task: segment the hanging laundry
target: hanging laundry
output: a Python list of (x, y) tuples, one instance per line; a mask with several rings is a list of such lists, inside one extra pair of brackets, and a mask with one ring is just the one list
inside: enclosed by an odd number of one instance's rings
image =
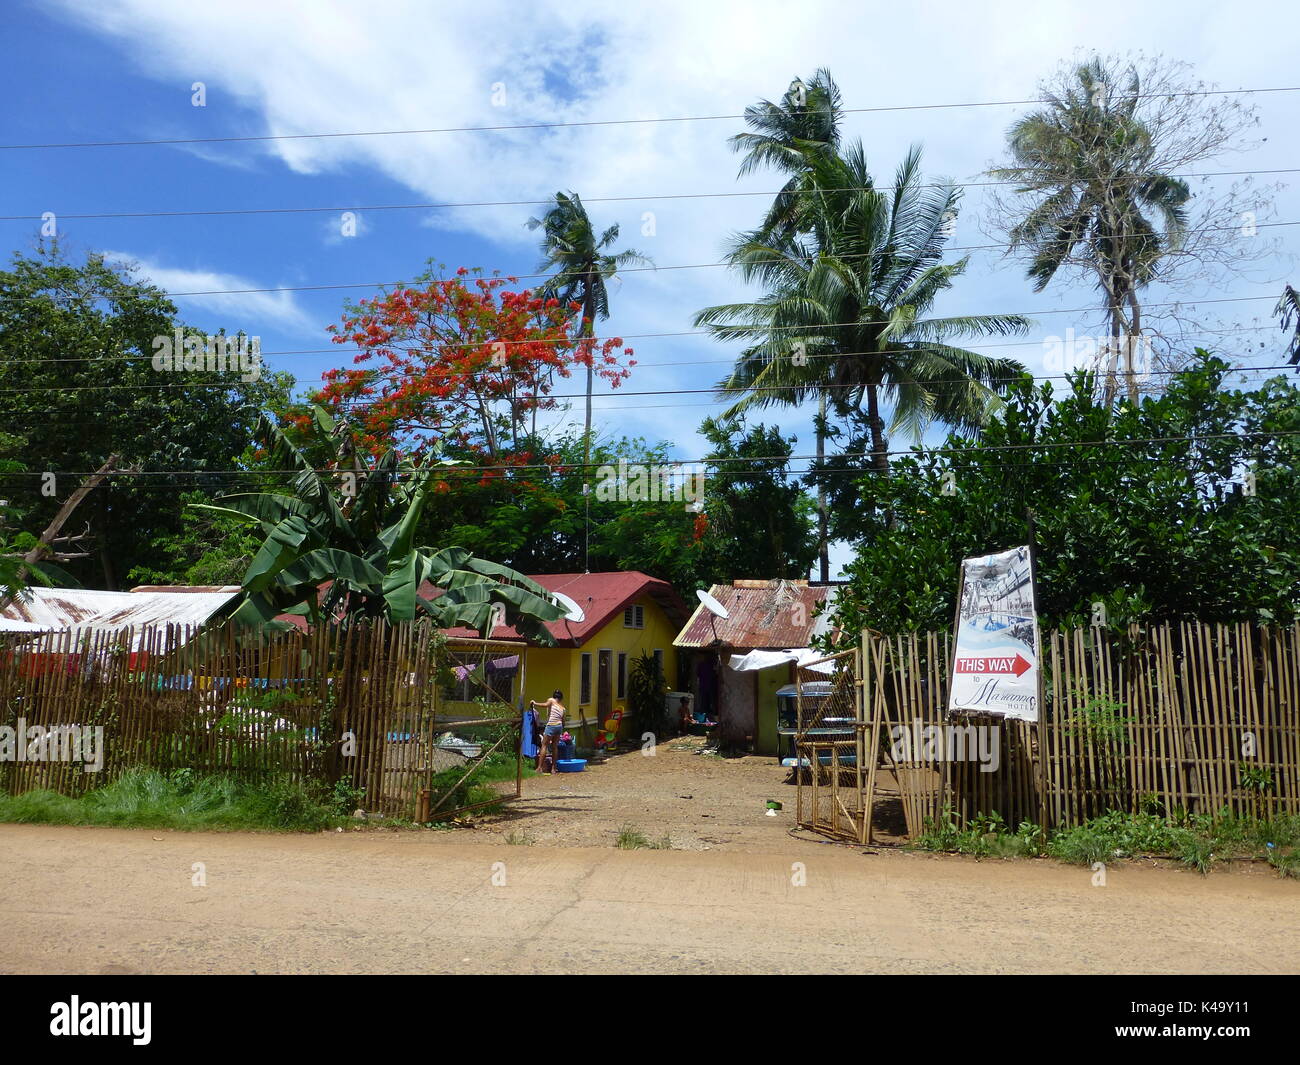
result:
[(536, 758), (540, 748), (540, 727), (536, 710), (529, 708), (523, 713), (520, 755), (526, 758)]

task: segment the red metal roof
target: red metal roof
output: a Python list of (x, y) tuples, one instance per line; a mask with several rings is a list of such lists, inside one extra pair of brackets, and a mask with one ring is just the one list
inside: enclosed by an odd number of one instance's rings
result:
[[(585, 614), (584, 622), (578, 623), (561, 620), (547, 625), (558, 646), (578, 647), (635, 600), (644, 597), (652, 598), (664, 611), (672, 625), (681, 624), (689, 614), (689, 608), (669, 583), (636, 571), (573, 574), (528, 574), (529, 578), (550, 591), (561, 591), (577, 602)], [(523, 640), (513, 626), (500, 626), (490, 635), (493, 640)], [(309, 621), (302, 615), (280, 614), (275, 620), (288, 623), (305, 632), (309, 627)], [(442, 629), (449, 638), (479, 638), (478, 632), (465, 627)], [(443, 591), (427, 581), (418, 589), (421, 598), (436, 599)], [(321, 584), (322, 594), (329, 585), (328, 581)]]
[[(688, 616), (689, 608), (670, 584), (637, 571), (561, 574), (529, 574), (530, 579), (552, 592), (562, 592), (578, 603), (586, 616), (583, 622), (560, 621), (548, 623), (547, 627), (559, 646), (579, 647), (635, 600), (648, 596), (662, 608), (672, 624), (679, 624)], [(492, 639), (521, 639), (513, 627), (503, 625), (491, 633)], [(442, 630), (451, 637), (478, 636), (477, 632), (462, 627)], [(421, 587), (420, 594), (428, 598), (435, 590), (427, 583)]]
[(697, 606), (690, 619), (674, 641), (675, 647), (702, 648), (716, 645), (736, 649), (767, 649), (778, 650), (808, 646), (812, 635), (826, 625), (826, 620), (813, 618), (818, 607), (834, 590), (827, 586), (809, 586), (804, 582), (773, 580), (769, 581), (742, 581), (712, 586), (710, 593), (730, 614), (726, 619), (715, 616), (702, 605)]

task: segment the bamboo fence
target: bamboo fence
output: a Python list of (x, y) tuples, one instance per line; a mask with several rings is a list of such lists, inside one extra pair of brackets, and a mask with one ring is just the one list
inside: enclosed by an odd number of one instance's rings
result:
[[(855, 728), (863, 746), (867, 772), (815, 771), (800, 785), (799, 824), (829, 835), (862, 843), (871, 839), (872, 817), (879, 823), (885, 805), (896, 811), (903, 836), (912, 837), (946, 818), (964, 826), (976, 817), (998, 815), (1012, 828), (1025, 821), (1048, 827), (1073, 826), (1110, 811), (1269, 817), (1300, 813), (1300, 625), (1285, 627), (1185, 621), (1113, 631), (1098, 629), (1055, 631), (1043, 635), (1043, 704), (1036, 722), (946, 712), (953, 646), (949, 632), (887, 636), (864, 633), (860, 652), (837, 663), (858, 693)], [(827, 790), (834, 792), (838, 812), (825, 807)], [(860, 795), (843, 796), (844, 788), (860, 788)], [(853, 824), (838, 816), (855, 810)]]
[[(344, 779), (365, 792), (364, 807), (391, 815), (414, 817), (425, 802), (430, 774), (465, 762), (438, 740), (451, 729), (442, 712), (451, 684), (467, 675), (483, 683), (479, 700), (487, 720), (453, 722), (467, 735), (514, 717), (508, 698), (487, 686), (485, 664), (491, 656), (524, 654), (519, 644), (477, 640), (446, 641), (429, 622), (388, 625), (379, 621), (287, 632), (168, 626), (6, 635), (0, 649), (0, 788), (12, 794), (40, 788), (76, 796), (133, 767), (277, 778), (324, 787)], [(102, 729), (102, 765), (87, 772), (87, 758), (95, 744), (85, 738), (96, 728)]]

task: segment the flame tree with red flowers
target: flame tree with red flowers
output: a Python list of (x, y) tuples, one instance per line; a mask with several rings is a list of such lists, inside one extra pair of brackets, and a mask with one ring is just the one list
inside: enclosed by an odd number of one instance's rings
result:
[(582, 336), (581, 304), (511, 289), (516, 278), (474, 277), (462, 266), (451, 279), (422, 278), (419, 282), (363, 301), (348, 310), (340, 324), (330, 328), (335, 343), (356, 345), (353, 367), (329, 371), (315, 401), (347, 416), (357, 428), (359, 446), (376, 454), (396, 445), (408, 454), (449, 450), (479, 456), (485, 465), (516, 464), (532, 459), (520, 443), (535, 434), (537, 412), (556, 409), (560, 403), (551, 395), (558, 380), (569, 378), (575, 368), (586, 368), (616, 388), (629, 376), (633, 352), (618, 339)]

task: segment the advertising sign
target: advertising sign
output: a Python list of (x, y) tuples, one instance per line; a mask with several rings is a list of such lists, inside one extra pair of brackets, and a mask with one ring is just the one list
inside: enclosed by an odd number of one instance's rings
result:
[(981, 712), (1028, 721), (1038, 721), (1039, 637), (1035, 607), (1031, 554), (1028, 546), (963, 560), (953, 666), (948, 709), (952, 711)]

